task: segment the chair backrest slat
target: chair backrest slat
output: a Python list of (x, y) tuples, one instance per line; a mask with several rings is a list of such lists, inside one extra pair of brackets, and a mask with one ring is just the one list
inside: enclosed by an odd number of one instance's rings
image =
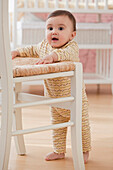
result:
[(0, 57), (0, 61), (1, 73), (3, 69), (3, 73), (8, 75), (8, 78), (11, 74), (11, 68), (12, 70), (11, 61), (11, 57), (10, 53), (11, 55), (10, 48), (9, 33), (8, 15), (8, 0), (1, 0), (0, 3), (0, 49), (1, 53)]
[[(10, 138), (11, 134), (12, 122), (13, 102), (13, 78), (11, 62), (11, 57), (9, 37), (9, 33), (8, 14), (8, 0), (0, 0), (0, 73), (1, 79), (2, 97), (2, 112), (1, 117), (2, 115), (1, 122), (1, 129), (0, 148), (0, 170), (3, 169), (8, 169), (7, 165), (9, 152), (8, 147), (9, 149), (10, 143), (8, 137)], [(7, 157), (5, 157), (6, 153), (7, 150)]]

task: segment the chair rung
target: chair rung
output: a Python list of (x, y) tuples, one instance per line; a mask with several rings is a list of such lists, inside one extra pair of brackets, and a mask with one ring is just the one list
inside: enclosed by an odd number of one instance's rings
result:
[(36, 128), (21, 130), (13, 131), (12, 134), (12, 136), (15, 136), (25, 134), (34, 133), (44, 131), (55, 129), (62, 128), (70, 126), (73, 126), (75, 124), (72, 122), (67, 122), (65, 123), (56, 124), (54, 125), (44, 126)]
[(14, 105), (14, 109), (18, 108), (31, 106), (40, 105), (47, 105), (51, 104), (60, 103), (62, 102), (63, 104), (63, 102), (72, 101), (74, 100), (74, 97), (70, 96), (71, 97), (57, 98), (48, 99), (47, 101), (47, 99), (45, 100), (32, 102), (30, 103), (22, 103), (16, 104)]
[(33, 76), (19, 77), (13, 78), (13, 81), (16, 82), (23, 82), (27, 81), (42, 80), (52, 78), (63, 77), (70, 76), (74, 76), (74, 71), (66, 71), (68, 72), (63, 72), (53, 73), (45, 74)]

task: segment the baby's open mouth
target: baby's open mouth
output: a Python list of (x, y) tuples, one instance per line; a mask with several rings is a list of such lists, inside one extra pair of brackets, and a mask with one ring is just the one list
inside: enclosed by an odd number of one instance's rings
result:
[(58, 40), (58, 38), (52, 38), (52, 40)]

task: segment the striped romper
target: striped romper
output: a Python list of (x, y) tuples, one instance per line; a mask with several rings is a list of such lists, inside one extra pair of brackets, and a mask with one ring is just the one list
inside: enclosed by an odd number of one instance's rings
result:
[[(72, 40), (62, 47), (60, 48), (52, 48), (45, 39), (43, 41), (36, 45), (29, 46), (22, 48), (16, 49), (19, 51), (20, 55), (20, 56), (27, 57), (33, 57), (42, 58), (51, 53), (51, 52), (55, 52), (58, 56), (58, 61), (70, 61), (79, 62), (79, 49), (77, 43), (73, 40)], [(53, 98), (66, 97), (71, 95), (71, 90), (70, 79), (65, 77), (61, 78), (57, 78), (49, 79), (45, 80), (45, 84), (47, 93), (48, 96)], [(88, 107), (88, 102), (85, 90), (85, 86), (83, 82), (82, 97), (82, 140), (83, 152), (86, 152), (91, 150), (91, 145), (90, 128), (89, 124)], [(67, 126), (66, 128), (62, 128), (53, 130), (53, 142), (54, 152), (59, 153), (65, 153), (66, 151), (66, 142)], [(70, 119), (70, 110), (52, 107), (51, 109), (52, 119), (52, 123), (54, 124), (68, 122)]]

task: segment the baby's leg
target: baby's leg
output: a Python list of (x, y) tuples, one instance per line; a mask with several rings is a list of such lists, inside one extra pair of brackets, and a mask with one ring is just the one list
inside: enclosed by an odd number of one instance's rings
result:
[[(45, 160), (49, 161), (54, 160), (61, 159), (65, 158), (66, 146), (66, 140), (67, 128), (62, 128), (54, 130), (53, 131), (53, 140), (54, 152), (48, 153), (45, 159)], [(87, 109), (88, 109), (87, 105), (87, 101), (85, 101), (83, 102), (82, 117), (82, 137), (83, 151), (84, 163), (87, 163), (89, 156), (89, 150), (91, 149), (90, 142), (90, 133), (89, 122)], [(66, 122), (69, 121), (69, 114), (70, 114), (69, 110), (63, 109), (52, 108), (52, 120), (53, 124)], [(61, 117), (61, 112), (60, 114), (58, 113), (62, 111), (64, 111), (63, 112)], [(68, 113), (66, 118), (66, 112)]]
[(88, 161), (89, 155), (89, 151), (83, 153), (84, 163), (86, 164)]
[[(45, 160), (49, 161), (47, 160), (52, 160), (61, 159), (65, 158), (66, 146), (66, 140), (67, 130), (67, 126), (66, 128), (62, 128), (53, 130), (53, 142), (54, 152), (47, 154), (46, 158), (45, 159)], [(55, 108), (51, 108), (52, 116), (52, 123), (55, 124), (68, 122), (70, 118), (70, 111), (65, 109)]]
[(82, 111), (82, 141), (83, 153), (86, 153), (91, 150), (91, 138), (90, 133), (89, 118), (88, 112), (87, 109), (88, 111), (87, 101), (83, 101), (83, 105), (82, 108), (83, 106)]
[(88, 161), (89, 156), (89, 152), (91, 149), (91, 140), (90, 129), (89, 122), (88, 107), (88, 102), (85, 90), (85, 86), (83, 83), (82, 96), (82, 143), (83, 151), (84, 163), (87, 163)]
[[(88, 104), (87, 97), (85, 91), (85, 87), (83, 83), (82, 100), (83, 101), (82, 108), (82, 142), (83, 150), (84, 162), (86, 163), (88, 160), (89, 154), (90, 149), (91, 151), (91, 147), (90, 130), (89, 123), (88, 108)], [(45, 159), (48, 160), (53, 160), (58, 159), (65, 158), (66, 146), (66, 140), (67, 128), (59, 128), (61, 129), (53, 130), (53, 140), (54, 152), (48, 154)], [(53, 124), (60, 123), (68, 122), (70, 118), (70, 114), (69, 110), (63, 109), (59, 110), (58, 108), (52, 108), (52, 120)], [(55, 82), (55, 87), (56, 85), (56, 80)], [(65, 89), (64, 86), (63, 89)], [(51, 93), (50, 97), (52, 95)], [(66, 83), (65, 86), (66, 88)], [(59, 92), (55, 93), (56, 94)], [(67, 114), (67, 118), (66, 116)]]
[[(54, 130), (53, 133), (53, 140), (54, 152), (48, 154), (45, 159), (48, 161), (48, 160), (52, 160), (61, 159), (65, 158), (66, 146), (66, 138), (67, 128), (62, 128), (60, 129)], [(88, 104), (87, 100), (85, 100), (83, 101), (82, 112), (82, 139), (83, 151), (84, 163), (86, 163), (88, 162), (89, 154), (90, 149), (91, 151), (91, 147), (90, 130), (89, 124), (88, 109)], [(59, 109), (52, 108), (53, 113), (52, 111), (53, 117), (52, 115), (53, 120), (53, 124), (59, 123), (63, 123), (65, 119), (65, 121), (69, 121), (69, 118), (66, 118), (64, 115), (66, 115), (65, 112), (67, 110), (63, 109), (60, 109), (63, 111), (63, 116), (62, 117), (59, 113), (58, 115), (59, 111)], [(57, 112), (58, 110), (58, 114)], [(62, 121), (63, 119), (63, 122)]]

